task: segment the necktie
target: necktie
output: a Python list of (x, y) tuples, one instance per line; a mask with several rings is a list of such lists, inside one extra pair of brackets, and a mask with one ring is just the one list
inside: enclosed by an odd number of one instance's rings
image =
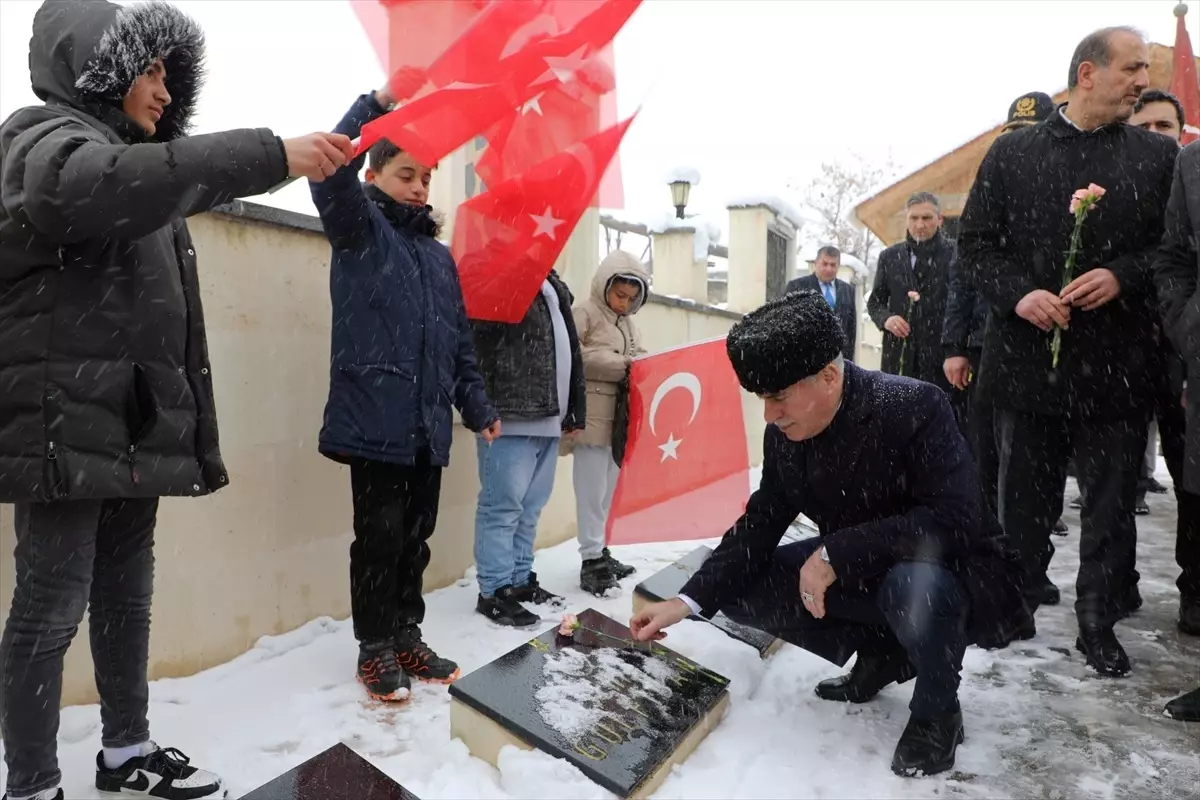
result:
[(832, 285), (828, 284), (823, 284), (825, 298), (832, 309), (835, 305), (835, 297), (834, 297)]

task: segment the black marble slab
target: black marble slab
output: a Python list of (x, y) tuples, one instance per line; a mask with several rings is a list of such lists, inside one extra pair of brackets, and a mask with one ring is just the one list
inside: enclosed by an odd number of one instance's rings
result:
[[(706, 546), (699, 546), (685, 556), (639, 583), (635, 588), (635, 592), (653, 603), (677, 596), (682, 587), (703, 564), (712, 553), (712, 549)], [(732, 638), (745, 643), (754, 648), (764, 657), (779, 645), (779, 640), (769, 633), (734, 622), (720, 611), (708, 622)]]
[(634, 642), (627, 627), (590, 608), (577, 615), (582, 627), (571, 637), (560, 636), (557, 626), (450, 685), (450, 697), (477, 711), (530, 746), (571, 762), (600, 786), (624, 798), (636, 792), (676, 750), (680, 744), (726, 696), (729, 680), (658, 644)]
[(415, 796), (344, 744), (339, 743), (243, 796), (241, 800), (419, 800)]

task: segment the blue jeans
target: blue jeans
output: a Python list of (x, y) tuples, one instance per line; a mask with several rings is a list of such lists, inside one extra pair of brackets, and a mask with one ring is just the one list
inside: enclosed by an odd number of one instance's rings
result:
[(918, 718), (934, 718), (956, 707), (962, 661), (967, 642), (966, 627), (970, 609), (968, 595), (953, 572), (937, 563), (899, 561), (883, 574), (863, 583), (846, 585), (837, 580), (826, 592), (826, 617), (817, 620), (804, 607), (799, 595), (798, 578), (800, 568), (821, 543), (815, 538), (779, 547), (761, 581), (740, 601), (721, 610), (734, 621), (763, 630), (841, 666), (856, 652), (867, 655), (904, 654), (918, 673), (909, 710)]
[(489, 598), (505, 586), (518, 587), (528, 583), (534, 560), (534, 548), (538, 519), (552, 492), (558, 456), (559, 439), (555, 437), (503, 436), (489, 444), (477, 438), (478, 467), (481, 486), (477, 505), (475, 535), (475, 558), (481, 594)]

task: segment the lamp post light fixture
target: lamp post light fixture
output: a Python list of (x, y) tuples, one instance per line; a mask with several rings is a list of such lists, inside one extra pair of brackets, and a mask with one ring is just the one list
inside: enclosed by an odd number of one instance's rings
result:
[(669, 185), (671, 191), (672, 201), (676, 211), (676, 217), (682, 220), (685, 216), (684, 212), (688, 202), (691, 186), (689, 181), (677, 179), (671, 182)]

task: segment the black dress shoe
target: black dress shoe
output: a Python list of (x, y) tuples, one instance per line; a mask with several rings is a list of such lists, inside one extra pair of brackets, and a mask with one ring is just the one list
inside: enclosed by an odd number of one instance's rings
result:
[(1173, 719), (1181, 721), (1194, 722), (1200, 721), (1200, 688), (1196, 689), (1169, 702), (1164, 709), (1164, 714)]
[(892, 769), (895, 774), (904, 777), (929, 776), (953, 768), (957, 746), (964, 740), (964, 733), (961, 710), (955, 710), (936, 719), (922, 720), (911, 717), (897, 745), (892, 762)]
[(1193, 636), (1200, 636), (1200, 602), (1192, 601), (1185, 602), (1181, 601), (1180, 611), (1177, 626), (1179, 631), (1185, 634)]
[(1053, 526), (1052, 531), (1055, 535), (1066, 536), (1068, 531), (1068, 527), (1064, 520), (1060, 517)]
[(1166, 494), (1168, 491), (1167, 487), (1162, 484), (1153, 477), (1149, 477), (1146, 482), (1146, 488), (1150, 493), (1161, 494)]
[(1131, 665), (1127, 655), (1111, 628), (1088, 627), (1081, 629), (1075, 648), (1085, 655), (1087, 665), (1102, 675), (1110, 677), (1122, 677), (1131, 673)]
[(864, 703), (870, 700), (884, 688), (893, 682), (901, 684), (915, 677), (916, 670), (902, 653), (885, 656), (865, 655), (860, 652), (854, 665), (848, 674), (822, 681), (815, 687), (816, 694), (823, 699), (836, 702)]

